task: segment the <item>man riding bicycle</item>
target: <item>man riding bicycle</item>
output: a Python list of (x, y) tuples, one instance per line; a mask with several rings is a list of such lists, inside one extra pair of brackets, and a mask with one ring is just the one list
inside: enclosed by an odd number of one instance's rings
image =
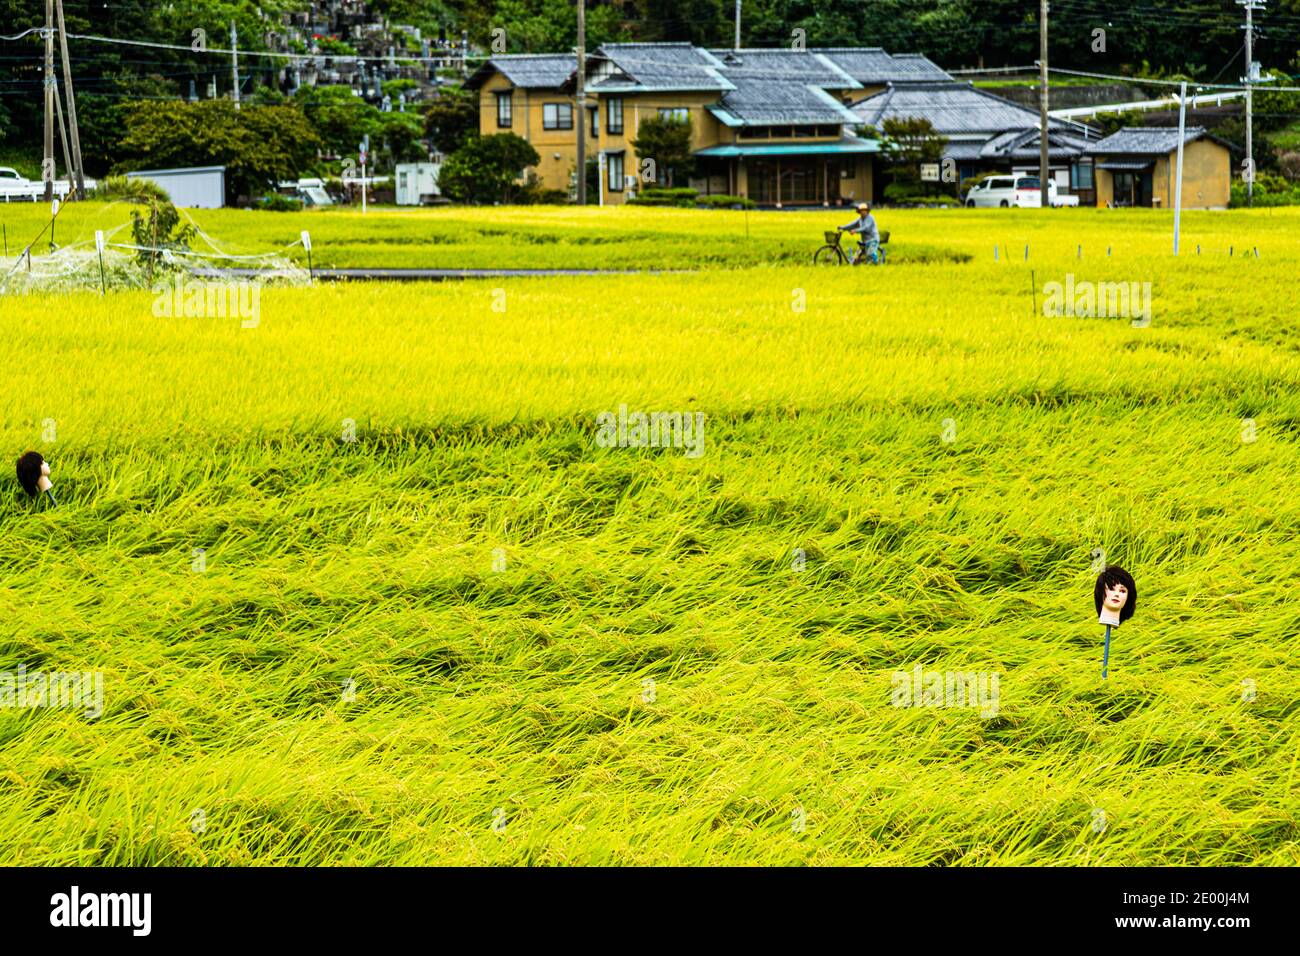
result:
[(870, 205), (867, 201), (857, 205), (858, 218), (846, 225), (838, 227), (839, 230), (858, 235), (860, 244), (851, 264), (856, 265), (869, 258), (873, 262), (879, 262), (879, 234), (876, 223), (870, 212)]

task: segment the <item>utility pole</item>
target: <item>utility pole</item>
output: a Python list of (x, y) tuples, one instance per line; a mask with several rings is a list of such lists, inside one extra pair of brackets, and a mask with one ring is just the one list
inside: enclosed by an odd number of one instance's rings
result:
[(62, 101), (59, 96), (56, 82), (55, 100), (59, 134), (65, 166), (65, 173), (68, 180), (70, 195), (76, 196), (77, 184), (74, 177), (74, 167), (72, 158), (69, 151), (69, 142), (68, 127), (65, 122)]
[(1253, 204), (1253, 183), (1255, 176), (1255, 167), (1253, 155), (1253, 83), (1257, 81), (1258, 75), (1253, 58), (1253, 11), (1264, 9), (1265, 0), (1237, 0), (1238, 5), (1243, 6), (1246, 14), (1245, 39), (1246, 74), (1244, 81), (1246, 88), (1246, 119), (1247, 185), (1248, 206)]
[(232, 92), (235, 110), (240, 110), (240, 87), (238, 71), (237, 34), (235, 21), (232, 19), (230, 23), (231, 64), (232, 82)]
[(1179, 99), (1180, 104), (1177, 154), (1177, 173), (1174, 206), (1174, 255), (1179, 256), (1182, 195), (1183, 190), (1184, 148), (1186, 120), (1187, 83), (1182, 81)]
[(1048, 0), (1040, 0), (1040, 198), (1040, 208), (1050, 208), (1050, 198), (1049, 111), (1048, 43), (1048, 22), (1049, 4)]
[(46, 0), (47, 21), (45, 31), (44, 83), (45, 103), (43, 156), (42, 177), (45, 183), (44, 194), (44, 201), (49, 204), (53, 197), (54, 145), (55, 82), (54, 75), (54, 0)]
[(735, 7), (735, 30), (734, 49), (738, 52), (741, 48), (741, 18), (742, 0), (736, 0)]
[(70, 135), (71, 158), (72, 162), (70, 173), (75, 170), (75, 183), (76, 199), (82, 202), (85, 198), (84, 173), (79, 137), (79, 132), (70, 60), (68, 50), (63, 5), (63, 0), (56, 0), (56, 9), (61, 53), (64, 77), (64, 94), (66, 98), (68, 127)]
[[(576, 146), (577, 186), (576, 197), (578, 206), (585, 206), (587, 197), (586, 164), (586, 147), (585, 138), (588, 119), (586, 107), (585, 68), (585, 0), (577, 0), (576, 95), (577, 113), (576, 121), (577, 135)], [(603, 187), (598, 179), (597, 186), (598, 191)]]

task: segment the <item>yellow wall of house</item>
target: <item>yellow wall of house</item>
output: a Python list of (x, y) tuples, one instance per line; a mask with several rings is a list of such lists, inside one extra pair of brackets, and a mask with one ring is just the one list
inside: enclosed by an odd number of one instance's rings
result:
[[(514, 89), (507, 78), (497, 72), (480, 89), (480, 134), (485, 135), (510, 132), (522, 137), (533, 145), (540, 157), (538, 165), (526, 171), (535, 173), (544, 188), (568, 190), (572, 171), (576, 168), (576, 129), (548, 130), (544, 128), (544, 105), (548, 103), (565, 103), (574, 106), (574, 97), (556, 90)], [(496, 93), (512, 90), (512, 124), (504, 129), (497, 124)], [(575, 105), (573, 115), (575, 125), (579, 120)]]
[[(1106, 208), (1114, 199), (1114, 186), (1113, 173), (1099, 168), (1094, 168), (1094, 183), (1096, 195), (1096, 205), (1100, 208)], [(1102, 162), (1105, 158), (1099, 158), (1096, 162)]]
[[(718, 121), (706, 107), (718, 101), (718, 92), (694, 92), (623, 95), (623, 133), (614, 134), (608, 133), (608, 100), (620, 97), (614, 94), (599, 96), (599, 138), (595, 144), (589, 144), (588, 155), (597, 156), (600, 151), (624, 150), (624, 176), (631, 177), (638, 175), (639, 163), (631, 143), (638, 137), (640, 123), (645, 119), (657, 116), (660, 108), (688, 108), (692, 128), (691, 149), (695, 151), (720, 143), (733, 142), (733, 132)], [(601, 188), (605, 203), (620, 204), (626, 201), (626, 191), (610, 191), (607, 168), (601, 178)]]
[(871, 97), (887, 89), (885, 85), (878, 85), (876, 86), (867, 86), (862, 89), (853, 89), (843, 91), (842, 97), (850, 106), (854, 106)]
[[(1183, 209), (1224, 209), (1229, 205), (1232, 170), (1230, 150), (1211, 140), (1200, 140), (1185, 145), (1182, 205)], [(1153, 202), (1158, 199), (1161, 208), (1173, 208), (1176, 193), (1177, 153), (1172, 151), (1167, 157), (1158, 157), (1153, 168), (1152, 188)], [(1104, 208), (1114, 199), (1114, 174), (1108, 170), (1096, 169), (1097, 205)]]
[[(1217, 143), (1204, 139), (1185, 145), (1184, 150), (1182, 209), (1227, 208), (1230, 199), (1231, 159), (1229, 150)], [(1177, 152), (1156, 161), (1153, 182), (1153, 193), (1162, 197), (1161, 205), (1165, 208), (1173, 208), (1176, 194)]]

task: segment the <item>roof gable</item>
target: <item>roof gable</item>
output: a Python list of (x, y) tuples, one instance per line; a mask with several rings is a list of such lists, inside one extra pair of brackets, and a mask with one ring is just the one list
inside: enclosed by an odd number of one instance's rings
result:
[[(1089, 152), (1095, 155), (1110, 155), (1153, 156), (1166, 155), (1177, 150), (1179, 142), (1177, 127), (1129, 127), (1120, 130), (1093, 145)], [(1191, 143), (1203, 138), (1208, 138), (1221, 145), (1226, 145), (1223, 141), (1211, 136), (1204, 127), (1194, 126), (1185, 129), (1184, 143)]]

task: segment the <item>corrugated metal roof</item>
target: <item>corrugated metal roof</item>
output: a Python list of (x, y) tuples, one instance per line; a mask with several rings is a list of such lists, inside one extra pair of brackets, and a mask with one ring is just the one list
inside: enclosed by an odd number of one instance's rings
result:
[[(1095, 155), (1136, 155), (1149, 156), (1166, 155), (1178, 149), (1178, 131), (1176, 127), (1131, 127), (1118, 131), (1094, 144), (1089, 151)], [(1208, 135), (1205, 127), (1186, 127), (1184, 143), (1190, 143)]]

